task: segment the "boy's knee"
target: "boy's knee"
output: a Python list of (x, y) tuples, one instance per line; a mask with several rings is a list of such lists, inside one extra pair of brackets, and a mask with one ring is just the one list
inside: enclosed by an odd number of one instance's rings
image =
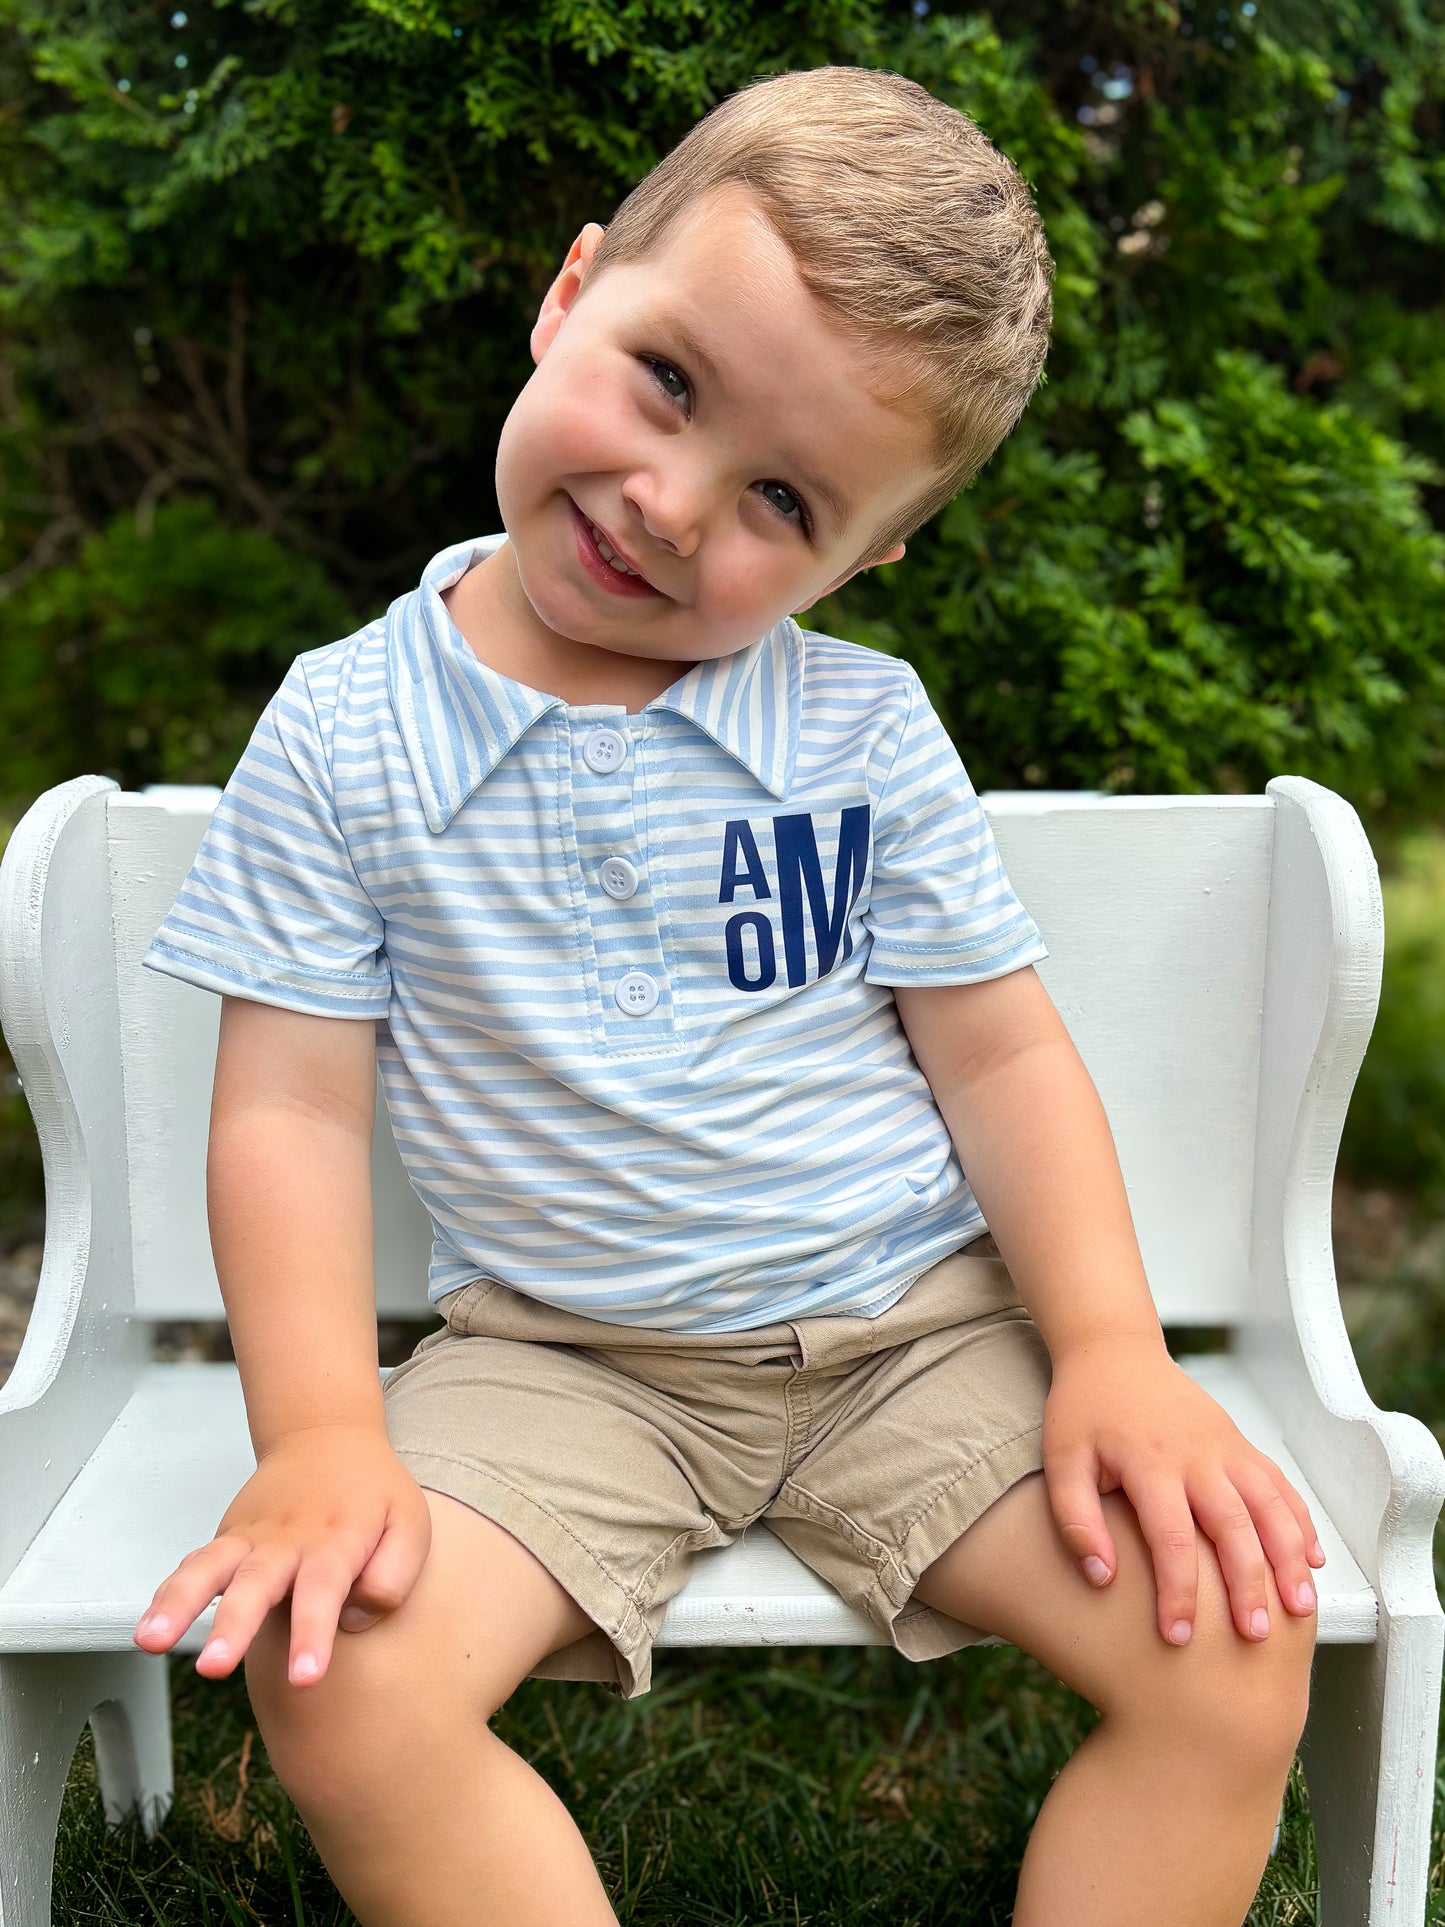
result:
[(313, 1686), (298, 1688), (288, 1680), (291, 1627), (289, 1599), (269, 1611), (253, 1635), (243, 1659), (244, 1676), (251, 1707), (271, 1765), (291, 1798), (301, 1805), (308, 1801), (312, 1791), (306, 1763), (321, 1750), (320, 1732), (335, 1701), (335, 1692), (315, 1695), (329, 1684), (331, 1673)]
[(291, 1638), (289, 1599), (269, 1611), (249, 1643), (243, 1662), (247, 1694), (271, 1764), (290, 1796), (302, 1805), (312, 1792), (306, 1764), (326, 1751), (325, 1730), (334, 1724), (338, 1707), (336, 1655), (322, 1680), (297, 1688), (288, 1678)]
[[(397, 1614), (387, 1614), (360, 1633), (337, 1632), (325, 1675), (309, 1684), (295, 1685), (288, 1678), (291, 1630), (289, 1599), (271, 1610), (259, 1626), (244, 1658), (247, 1691), (271, 1764), (289, 1794), (304, 1811), (332, 1799), (359, 1800), (371, 1784), (382, 1781), (406, 1752), (409, 1732), (434, 1723), (438, 1714), (428, 1712), (424, 1678), (420, 1678)], [(455, 1696), (447, 1717), (455, 1718)]]
[[(1279, 1640), (1272, 1664), (1210, 1668), (1173, 1711), (1180, 1733), (1187, 1732), (1195, 1746), (1217, 1762), (1223, 1773), (1239, 1778), (1253, 1765), (1273, 1776), (1294, 1758), (1308, 1715), (1308, 1668), (1301, 1674), (1294, 1651), (1287, 1651), (1290, 1642)], [(1277, 1636), (1272, 1633), (1265, 1646), (1273, 1645)]]
[(1185, 1648), (1171, 1648), (1161, 1641), (1156, 1664), (1141, 1671), (1130, 1713), (1163, 1722), (1204, 1756), (1217, 1758), (1224, 1770), (1238, 1774), (1252, 1762), (1273, 1776), (1293, 1758), (1307, 1719), (1316, 1623), (1315, 1615), (1302, 1616), (1288, 1612), (1279, 1597), (1271, 1568), (1265, 1571), (1265, 1590), (1271, 1630), (1263, 1641), (1248, 1640), (1238, 1632), (1225, 1578), (1212, 1542), (1200, 1534), (1198, 1596), (1193, 1638)]

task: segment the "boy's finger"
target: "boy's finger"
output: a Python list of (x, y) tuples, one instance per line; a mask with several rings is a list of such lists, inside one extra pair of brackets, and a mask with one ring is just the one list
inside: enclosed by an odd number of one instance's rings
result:
[(430, 1510), (424, 1504), (419, 1520), (392, 1514), (373, 1552), (355, 1577), (339, 1622), (345, 1631), (363, 1630), (386, 1612), (394, 1611), (409, 1595), (430, 1551)]
[(1198, 1577), (1198, 1553), (1195, 1523), (1183, 1482), (1176, 1478), (1158, 1482), (1125, 1483), (1126, 1496), (1130, 1499), (1153, 1557), (1158, 1600), (1157, 1619), (1162, 1636), (1172, 1645), (1185, 1645), (1192, 1636), (1197, 1609)]
[(301, 1563), (292, 1592), (290, 1620), (291, 1630), (288, 1677), (292, 1685), (305, 1686), (322, 1678), (329, 1666), (340, 1618), (354, 1578), (351, 1561), (330, 1551), (307, 1556)]
[(261, 1622), (275, 1605), (284, 1600), (291, 1586), (297, 1558), (291, 1548), (273, 1547), (244, 1559), (220, 1599), (208, 1637), (196, 1661), (196, 1670), (208, 1678), (228, 1676), (242, 1660)]
[(1190, 1492), (1196, 1518), (1214, 1545), (1229, 1598), (1231, 1614), (1241, 1637), (1257, 1642), (1267, 1637), (1270, 1627), (1266, 1553), (1244, 1494), (1222, 1472), (1215, 1480)]
[(1272, 1568), (1281, 1602), (1286, 1609), (1304, 1617), (1316, 1610), (1317, 1600), (1307, 1556), (1313, 1526), (1301, 1522), (1297, 1508), (1264, 1469), (1249, 1465), (1235, 1468), (1230, 1475), (1248, 1507), (1266, 1558)]
[(133, 1642), (151, 1651), (167, 1650), (191, 1625), (197, 1617), (228, 1585), (248, 1548), (233, 1540), (214, 1540), (186, 1555), (176, 1569), (160, 1584), (133, 1632)]
[(1044, 1469), (1051, 1510), (1058, 1530), (1067, 1549), (1094, 1585), (1107, 1584), (1117, 1567), (1116, 1552), (1101, 1504), (1092, 1454), (1069, 1459), (1054, 1455), (1052, 1462), (1046, 1458)]
[(1311, 1513), (1302, 1496), (1272, 1459), (1256, 1450), (1253, 1459), (1244, 1470), (1257, 1469), (1281, 1496), (1297, 1523), (1306, 1561), (1310, 1565), (1322, 1565), (1326, 1560)]

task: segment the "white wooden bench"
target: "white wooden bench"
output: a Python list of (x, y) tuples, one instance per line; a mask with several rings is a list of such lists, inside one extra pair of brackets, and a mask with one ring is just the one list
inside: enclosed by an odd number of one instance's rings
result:
[[(1378, 1000), (1383, 925), (1375, 863), (1355, 812), (1311, 781), (1281, 776), (1260, 796), (1128, 797), (997, 792), (984, 799), (1010, 876), (1051, 946), (1041, 973), (1100, 1089), (1114, 1132), (1156, 1304), (1165, 1328), (1226, 1327), (1230, 1349), (1180, 1360), (1306, 1497), (1324, 1544), (1311, 1715), (1301, 1751), (1317, 1833), (1324, 1927), (1416, 1927), (1424, 1918), (1444, 1621), (1431, 1572), (1431, 1533), (1445, 1490), (1445, 1458), (1423, 1423), (1376, 1408), (1363, 1388), (1341, 1314), (1332, 1261), (1331, 1184), (1341, 1127)], [(67, 1770), (86, 1720), (92, 1724), (106, 1819), (138, 1809), (152, 1831), (173, 1794), (166, 1657), (140, 1653), (130, 1635), (160, 1579), (212, 1532), (255, 1464), (235, 1365), (155, 1362), (150, 1337), (156, 1320), (224, 1318), (207, 1235), (204, 1166), (220, 998), (140, 968), (139, 960), (191, 861), (218, 791), (165, 787), (129, 794), (104, 778), (83, 775), (42, 795), (15, 829), (0, 870), (0, 1014), (45, 1154), (47, 1227), (42, 1275), (24, 1348), (0, 1399), (0, 1927), (49, 1927), (54, 1837)], [(660, 1646), (878, 1644), (878, 1636), (759, 1525), (731, 1547), (704, 1553), (667, 1615)], [(378, 1315), (425, 1318), (429, 1223), (402, 1170), (379, 1097), (373, 1161)], [(211, 1627), (210, 1607), (174, 1650), (195, 1655)]]

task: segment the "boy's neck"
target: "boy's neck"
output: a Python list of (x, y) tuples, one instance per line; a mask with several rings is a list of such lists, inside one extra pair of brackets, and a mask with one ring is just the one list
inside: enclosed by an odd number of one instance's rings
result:
[(633, 714), (687, 673), (694, 663), (624, 655), (575, 644), (542, 628), (526, 599), (517, 571), (511, 542), (505, 542), (440, 594), (451, 620), (478, 659), (489, 668), (541, 693), (559, 696), (568, 705), (620, 704)]

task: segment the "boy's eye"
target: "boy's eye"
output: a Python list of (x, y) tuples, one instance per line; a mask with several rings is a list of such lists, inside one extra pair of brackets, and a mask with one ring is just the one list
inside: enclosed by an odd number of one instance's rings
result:
[(672, 366), (672, 362), (666, 362), (655, 355), (644, 355), (643, 358), (653, 373), (653, 378), (670, 401), (687, 401), (690, 391), (687, 378)]
[(759, 482), (757, 486), (770, 507), (789, 520), (797, 520), (803, 530), (807, 530), (807, 511), (800, 499), (785, 482)]
[[(771, 509), (810, 538), (813, 533), (813, 522), (802, 499), (784, 482), (759, 482), (757, 488)], [(668, 399), (691, 412), (692, 390), (685, 375), (660, 355), (640, 355), (637, 360), (643, 360), (651, 370), (651, 375)]]

